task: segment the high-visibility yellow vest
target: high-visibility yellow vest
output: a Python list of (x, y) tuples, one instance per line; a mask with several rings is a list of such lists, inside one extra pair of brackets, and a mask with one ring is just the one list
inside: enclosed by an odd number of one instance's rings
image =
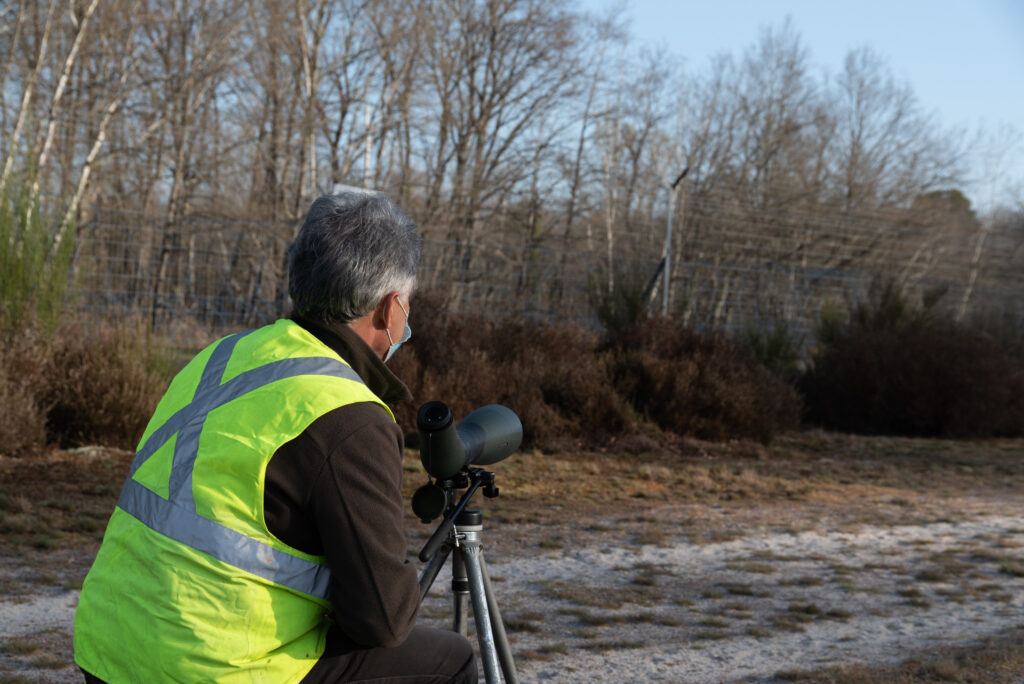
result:
[(329, 573), (324, 558), (299, 551), (271, 535), (264, 520), (265, 470), (274, 452), (331, 409), (357, 402), (376, 402), (391, 412), (335, 352), (292, 321), (279, 321), (270, 326), (224, 338), (198, 354), (173, 380), (147, 427), (95, 561), (83, 585), (74, 628), (75, 660), (79, 666), (108, 682), (289, 682), (301, 680), (324, 652), (327, 625)]

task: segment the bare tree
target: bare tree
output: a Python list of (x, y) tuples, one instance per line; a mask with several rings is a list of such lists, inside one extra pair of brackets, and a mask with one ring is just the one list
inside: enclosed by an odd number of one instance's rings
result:
[(738, 115), (734, 122), (738, 127), (732, 172), (739, 191), (746, 190), (748, 197), (760, 204), (785, 201), (804, 192), (798, 183), (800, 175), (795, 172), (802, 164), (808, 141), (814, 139), (804, 135), (814, 123), (816, 88), (808, 72), (808, 53), (788, 18), (781, 27), (764, 29), (757, 43), (746, 52), (731, 93)]
[(300, 38), (297, 42), (301, 60), (302, 72), (303, 117), (302, 122), (302, 154), (307, 164), (306, 171), (302, 174), (293, 214), (298, 214), (301, 209), (297, 204), (303, 200), (309, 202), (316, 193), (318, 185), (318, 167), (316, 119), (317, 104), (322, 76), (320, 65), (321, 49), (325, 33), (331, 21), (332, 5), (325, 0), (316, 0), (311, 8), (308, 0), (300, 0), (297, 9), (300, 19)]
[[(84, 10), (81, 16), (74, 19), (75, 35), (64, 61), (57, 84), (48, 106), (47, 122), (45, 136), (33, 150), (33, 157), (38, 174), (43, 175), (46, 171), (48, 155), (52, 147), (56, 132), (59, 114), (63, 98), (71, 73), (74, 68), (84, 36), (98, 4), (99, 0), (91, 0)], [(33, 195), (37, 193), (39, 188), (39, 176), (37, 175), (33, 184), (32, 191)]]
[[(627, 35), (621, 22), (621, 7), (610, 9), (606, 16), (589, 20), (585, 26), (590, 30), (588, 52), (596, 52), (592, 59), (586, 61), (584, 74), (589, 82), (584, 91), (586, 95), (582, 105), (582, 111), (578, 115), (580, 122), (580, 131), (570, 158), (566, 158), (563, 164), (567, 167), (568, 185), (568, 195), (565, 222), (565, 236), (572, 234), (584, 181), (589, 179), (584, 164), (588, 145), (593, 143), (592, 129), (608, 114), (608, 110), (599, 108), (599, 98), (608, 98), (599, 90), (609, 85), (604, 75), (608, 65), (606, 52), (614, 46), (626, 46)], [(592, 244), (591, 229), (587, 225), (587, 246)]]
[(7, 118), (8, 113), (5, 99), (7, 78), (17, 67), (17, 53), (26, 19), (26, 12), (25, 7), (27, 0), (19, 0), (18, 4), (8, 3), (0, 9), (0, 144), (11, 153), (11, 140), (5, 146), (3, 142), (8, 131)]
[(653, 246), (654, 235), (648, 230), (663, 183), (674, 144), (669, 134), (669, 123), (674, 107), (670, 85), (679, 83), (677, 66), (669, 56), (662, 52), (643, 51), (638, 55), (624, 55), (620, 58), (618, 84), (607, 93), (610, 100), (605, 106), (606, 113), (598, 126), (593, 145), (595, 153), (600, 156), (602, 209), (601, 216), (604, 225), (605, 289), (608, 294), (614, 292), (617, 267), (616, 243), (622, 233), (630, 237), (629, 251), (633, 253), (658, 249)]
[(150, 68), (160, 87), (153, 93), (160, 98), (157, 103), (169, 112), (164, 124), (164, 141), (169, 164), (170, 184), (161, 238), (158, 273), (152, 289), (154, 321), (162, 289), (168, 281), (172, 264), (171, 253), (184, 250), (188, 257), (183, 272), (174, 279), (188, 280), (190, 291), (195, 251), (195, 227), (189, 228), (189, 235), (182, 235), (181, 218), (191, 212), (197, 190), (208, 181), (212, 166), (216, 164), (215, 146), (201, 143), (213, 143), (218, 133), (209, 129), (214, 118), (216, 89), (224, 82), (235, 60), (233, 40), (241, 25), (242, 3), (210, 0), (177, 0), (163, 11), (153, 8), (156, 18), (150, 28), (150, 44), (154, 52)]
[(861, 47), (848, 53), (831, 95), (831, 107), (836, 123), (836, 135), (832, 146), (835, 186), (843, 204), (848, 207), (864, 204), (871, 206), (906, 203), (914, 197), (940, 185), (954, 183), (959, 179), (962, 153), (957, 149), (958, 135), (940, 129), (933, 116), (923, 113), (910, 86), (896, 81), (882, 58), (869, 47)]
[(248, 41), (245, 62), (239, 81), (238, 91), (243, 93), (241, 117), (247, 133), (252, 157), (251, 171), (253, 175), (249, 203), (271, 219), (278, 219), (285, 216), (292, 203), (286, 195), (296, 187), (297, 176), (289, 178), (288, 173), (298, 157), (298, 146), (293, 144), (298, 125), (300, 103), (295, 93), (301, 86), (302, 65), (294, 60), (298, 56), (289, 50), (289, 43), (300, 30), (299, 10), (294, 3), (277, 0), (262, 0), (252, 5), (246, 17)]
[[(101, 14), (97, 19), (99, 26), (97, 30), (99, 34), (93, 59), (97, 64), (91, 74), (91, 79), (108, 85), (95, 98), (90, 114), (100, 117), (95, 125), (88, 127), (86, 140), (92, 140), (89, 150), (81, 164), (77, 182), (54, 241), (53, 250), (58, 249), (66, 233), (73, 229), (81, 203), (89, 184), (94, 166), (107, 139), (108, 128), (129, 92), (129, 83), (141, 58), (133, 48), (138, 28), (138, 23), (132, 23), (127, 31), (111, 30), (116, 25)], [(119, 11), (134, 15), (141, 4), (141, 0), (136, 0), (129, 6), (127, 2), (111, 4), (107, 9), (115, 12)], [(72, 162), (66, 159), (64, 166), (70, 166)]]
[(394, 178), (395, 192), (409, 206), (412, 201), (412, 183), (415, 173), (412, 166), (413, 105), (417, 90), (422, 47), (421, 34), (418, 27), (422, 12), (418, 4), (412, 0), (396, 0), (392, 2), (373, 2), (367, 17), (375, 38), (375, 50), (380, 60), (379, 76), (373, 110), (375, 115), (372, 121), (375, 150), (373, 157), (372, 185), (376, 187), (392, 187)]
[[(481, 211), (488, 204), (501, 203), (528, 174), (529, 165), (519, 162), (530, 157), (519, 146), (540, 115), (572, 92), (578, 59), (574, 39), (574, 17), (561, 2), (541, 2), (537, 0), (440, 0), (432, 5), (427, 21), (424, 55), (425, 76), (431, 97), (423, 113), (421, 140), (428, 186), (426, 206), (431, 217), (442, 211), (451, 219), (452, 237), (473, 241), (480, 226)], [(444, 203), (441, 196), (444, 187), (451, 188)]]

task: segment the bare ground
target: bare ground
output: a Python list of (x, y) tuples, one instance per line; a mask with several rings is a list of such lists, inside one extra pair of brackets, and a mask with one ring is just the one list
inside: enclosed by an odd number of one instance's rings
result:
[[(1024, 440), (973, 442), (870, 438), (806, 432), (772, 444), (683, 442), (657, 453), (520, 454), (494, 467), (501, 496), (473, 500), (485, 513), (485, 552), (523, 681), (1024, 681)], [(92, 447), (0, 458), (0, 682), (77, 681), (71, 663), (71, 618), (77, 595), (130, 460), (130, 453)], [(423, 608), (423, 619), (441, 626), (451, 620), (451, 607), (443, 574)], [(407, 495), (426, 480), (415, 454), (407, 454)], [(431, 529), (409, 516), (410, 555), (417, 553)]]

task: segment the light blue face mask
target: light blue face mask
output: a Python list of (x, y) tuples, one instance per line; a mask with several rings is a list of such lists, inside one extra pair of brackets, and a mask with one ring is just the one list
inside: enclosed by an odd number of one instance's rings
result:
[(389, 341), (391, 344), (383, 361), (387, 362), (399, 348), (404, 343), (408, 341), (411, 337), (411, 329), (408, 322), (408, 312), (398, 299), (398, 303), (406, 317), (406, 322), (402, 338), (398, 342), (394, 342), (390, 336), (390, 332), (386, 329)]

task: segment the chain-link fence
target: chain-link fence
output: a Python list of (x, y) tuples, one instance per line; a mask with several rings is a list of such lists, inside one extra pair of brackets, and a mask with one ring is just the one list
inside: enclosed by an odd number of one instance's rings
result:
[[(786, 323), (795, 334), (809, 334), (826, 303), (844, 308), (865, 295), (871, 281), (892, 279), (913, 295), (944, 292), (939, 304), (958, 317), (980, 314), (1004, 317), (1019, 325), (1024, 319), (1024, 229), (1017, 224), (989, 225), (966, 215), (921, 211), (855, 212), (749, 206), (715, 197), (683, 200), (677, 209), (671, 253), (669, 314), (699, 328), (737, 329)], [(299, 225), (191, 216), (174, 222), (123, 211), (98, 211), (79, 230), (73, 267), (79, 308), (113, 316), (136, 315), (173, 334), (195, 327), (219, 332), (266, 323), (288, 312), (285, 252)], [(580, 320), (598, 326), (598, 305), (611, 294), (635, 302), (650, 302), (652, 311), (661, 312), (666, 221), (650, 210), (645, 218), (614, 222), (600, 212), (568, 228), (561, 219), (510, 211), (474, 220), (460, 238), (446, 225), (425, 225), (420, 285), (445, 297), (451, 309)]]

